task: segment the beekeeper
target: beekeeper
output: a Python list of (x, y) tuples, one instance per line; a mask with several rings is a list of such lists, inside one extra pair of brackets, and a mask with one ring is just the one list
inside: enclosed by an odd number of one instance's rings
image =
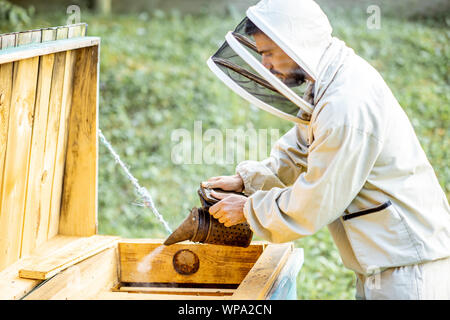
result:
[(448, 201), (405, 113), (378, 72), (344, 43), (332, 35), (332, 28), (325, 14), (313, 0), (264, 0), (248, 9), (246, 17), (235, 30), (226, 34), (226, 41), (208, 61), (209, 67), (225, 84), (253, 105), (295, 124), (274, 146), (269, 157), (262, 161), (244, 161), (237, 166), (236, 175), (214, 177), (203, 183), (206, 186), (244, 192), (247, 196), (214, 194), (221, 201), (210, 208), (210, 213), (227, 226), (247, 221), (256, 235), (273, 243), (286, 242), (308, 236), (327, 226), (337, 246), (345, 266), (356, 272), (356, 299), (450, 299), (450, 213)]

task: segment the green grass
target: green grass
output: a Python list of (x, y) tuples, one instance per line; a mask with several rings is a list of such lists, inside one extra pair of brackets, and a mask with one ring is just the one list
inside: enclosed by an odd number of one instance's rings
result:
[[(180, 127), (193, 132), (193, 122), (202, 120), (204, 132), (209, 128), (246, 128), (249, 121), (256, 129), (278, 128), (281, 134), (288, 130), (291, 124), (254, 109), (223, 85), (208, 69), (205, 62), (224, 40), (224, 34), (239, 22), (239, 18), (210, 16), (182, 16), (176, 13), (168, 14), (157, 12), (151, 16), (146, 14), (100, 18), (83, 13), (82, 20), (89, 23), (89, 35), (101, 36), (100, 113), (100, 127), (138, 179), (151, 193), (159, 209), (173, 229), (180, 223), (191, 207), (199, 205), (196, 190), (199, 182), (211, 176), (233, 174), (235, 165), (174, 165), (171, 160), (171, 132)], [(354, 10), (345, 12), (332, 11), (329, 16), (336, 34), (379, 70), (407, 113), (447, 195), (450, 195), (450, 169), (448, 164), (450, 145), (448, 124), (450, 99), (449, 81), (450, 33), (448, 27), (427, 22), (409, 22), (388, 18), (383, 18), (381, 30), (367, 30), (365, 11)], [(139, 198), (104, 147), (100, 145), (99, 178), (99, 233), (129, 237), (165, 238), (167, 234), (149, 210), (132, 204)], [(298, 278), (298, 296), (302, 299), (354, 299), (354, 274), (344, 268), (327, 229), (323, 229), (313, 236), (295, 241), (296, 246), (305, 249), (305, 262)], [(64, 16), (37, 16), (29, 27), (41, 27), (64, 24)]]

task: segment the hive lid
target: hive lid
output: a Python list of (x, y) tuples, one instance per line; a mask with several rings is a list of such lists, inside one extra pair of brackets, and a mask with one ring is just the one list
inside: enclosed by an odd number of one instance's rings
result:
[(0, 35), (0, 264), (0, 271), (20, 258), (30, 253), (37, 247), (58, 234), (82, 236), (89, 236), (96, 233), (97, 219), (97, 148), (98, 54), (99, 38), (86, 37), (87, 23), (33, 30)]

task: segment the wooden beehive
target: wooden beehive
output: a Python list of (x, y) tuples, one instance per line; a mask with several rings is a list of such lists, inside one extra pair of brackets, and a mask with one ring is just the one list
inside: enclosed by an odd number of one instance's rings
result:
[[(247, 299), (292, 298), (295, 291), (295, 279), (303, 260), (302, 249), (294, 249), (292, 243), (276, 245), (255, 241), (247, 248), (241, 248), (189, 243), (182, 243), (167, 247), (162, 245), (162, 240), (150, 239), (131, 240), (97, 234), (98, 96), (99, 54), (100, 38), (86, 36), (86, 24), (67, 26), (0, 35), (0, 299), (205, 299)], [(188, 250), (198, 258), (197, 269), (191, 274), (180, 273), (174, 266), (174, 255), (181, 250)]]

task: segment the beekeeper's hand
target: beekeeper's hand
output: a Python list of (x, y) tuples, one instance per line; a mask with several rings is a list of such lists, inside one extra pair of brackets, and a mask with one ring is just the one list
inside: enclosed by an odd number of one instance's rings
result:
[(229, 176), (221, 176), (213, 177), (204, 182), (202, 182), (202, 186), (206, 188), (219, 188), (223, 190), (228, 191), (242, 192), (244, 187), (243, 181), (240, 175), (236, 174), (237, 175)]
[(231, 195), (212, 191), (211, 194), (216, 198), (221, 200), (209, 208), (209, 212), (213, 217), (217, 219), (227, 227), (246, 222), (246, 219), (243, 212), (244, 206), (248, 198), (244, 196), (236, 195)]

